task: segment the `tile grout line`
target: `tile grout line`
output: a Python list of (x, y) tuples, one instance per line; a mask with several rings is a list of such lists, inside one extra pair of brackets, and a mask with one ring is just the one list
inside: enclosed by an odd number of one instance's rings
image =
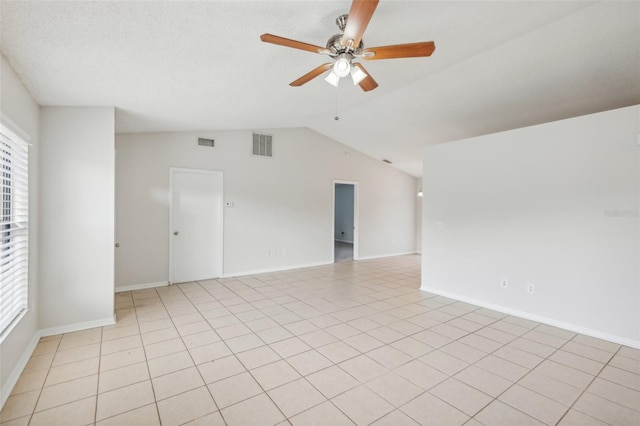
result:
[[(558, 421), (558, 424), (566, 415), (575, 405), (578, 400), (586, 393), (588, 389), (594, 381), (598, 378), (600, 374), (620, 350), (621, 346), (609, 357), (609, 360), (605, 363), (603, 365), (598, 372), (587, 385), (580, 394), (574, 401), (569, 408)], [(591, 418), (595, 418), (594, 417), (577, 409), (575, 410)], [(596, 419), (605, 423), (609, 424), (601, 419)]]
[[(140, 338), (141, 346), (146, 364), (154, 400), (154, 403), (159, 422), (162, 424), (162, 420), (160, 414), (154, 387), (153, 385), (152, 378), (145, 346), (142, 337), (142, 333), (135, 300), (131, 291), (130, 293), (133, 304), (137, 327)], [(154, 289), (155, 293), (160, 297), (156, 289)]]
[[(43, 392), (45, 388), (45, 385), (52, 367), (52, 365), (55, 359), (55, 354), (57, 354), (60, 344), (64, 335), (59, 339), (59, 340), (54, 353), (53, 357), (49, 366), (39, 393), (31, 413), (29, 416), (28, 424), (31, 424), (33, 417), (36, 413), (37, 407)], [(39, 345), (42, 341), (42, 338), (40, 338)], [(30, 358), (34, 357), (32, 355)]]

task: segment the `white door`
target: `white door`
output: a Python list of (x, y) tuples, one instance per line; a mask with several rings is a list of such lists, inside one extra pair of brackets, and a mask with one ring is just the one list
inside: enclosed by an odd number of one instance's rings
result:
[(223, 227), (223, 172), (186, 169), (170, 168), (170, 177), (171, 201), (170, 208), (170, 283), (177, 283), (221, 277), (222, 273), (223, 239), (222, 233)]

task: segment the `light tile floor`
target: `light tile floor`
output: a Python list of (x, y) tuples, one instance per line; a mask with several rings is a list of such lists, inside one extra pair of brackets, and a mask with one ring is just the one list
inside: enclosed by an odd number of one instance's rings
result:
[(416, 255), (378, 260), (340, 263), (333, 265), (232, 279), (215, 280), (116, 294), (117, 325), (42, 338), (0, 416), (1, 426), (32, 425), (276, 425), (482, 425), (640, 425), (640, 351), (420, 291), (420, 260)]

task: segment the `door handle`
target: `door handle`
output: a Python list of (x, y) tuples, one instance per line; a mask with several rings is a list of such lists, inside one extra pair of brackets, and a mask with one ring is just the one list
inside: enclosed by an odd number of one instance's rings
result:
[(178, 236), (179, 234), (179, 232), (178, 231), (174, 231), (173, 234), (174, 236)]

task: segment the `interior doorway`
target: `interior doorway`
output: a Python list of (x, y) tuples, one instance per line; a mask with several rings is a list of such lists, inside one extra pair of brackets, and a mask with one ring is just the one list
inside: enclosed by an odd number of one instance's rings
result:
[(223, 174), (219, 171), (170, 168), (170, 227), (169, 231), (170, 251), (169, 274), (170, 284), (222, 277), (223, 268)]
[(358, 259), (358, 207), (357, 203), (358, 187), (358, 182), (340, 181), (334, 181), (334, 210), (333, 233), (333, 255), (334, 263), (354, 260)]

